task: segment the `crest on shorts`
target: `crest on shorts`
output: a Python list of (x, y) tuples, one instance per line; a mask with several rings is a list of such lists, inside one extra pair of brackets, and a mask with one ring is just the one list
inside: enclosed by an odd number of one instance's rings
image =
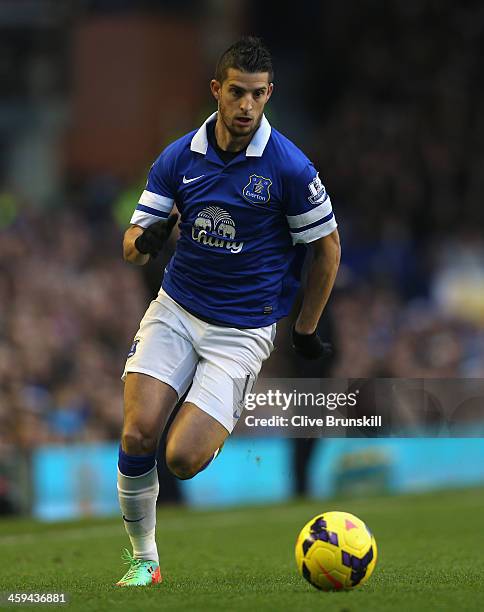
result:
[(137, 337), (133, 342), (127, 356), (129, 358), (133, 356), (135, 354), (137, 346), (140, 341), (139, 337), (138, 339)]
[(272, 183), (271, 179), (253, 174), (249, 178), (249, 183), (244, 188), (242, 192), (243, 197), (248, 201), (252, 203), (264, 204), (270, 201), (270, 192), (269, 190)]

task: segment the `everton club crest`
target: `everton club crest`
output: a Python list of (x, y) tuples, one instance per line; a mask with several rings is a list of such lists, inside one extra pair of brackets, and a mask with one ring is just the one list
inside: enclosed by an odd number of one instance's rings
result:
[(252, 203), (264, 204), (270, 201), (270, 193), (269, 189), (272, 184), (272, 180), (258, 175), (252, 174), (249, 179), (249, 183), (244, 188), (242, 192), (243, 197), (248, 201)]
[(137, 346), (140, 341), (140, 338), (135, 338), (131, 347), (128, 353), (127, 358), (129, 358), (133, 356), (136, 352), (136, 350)]

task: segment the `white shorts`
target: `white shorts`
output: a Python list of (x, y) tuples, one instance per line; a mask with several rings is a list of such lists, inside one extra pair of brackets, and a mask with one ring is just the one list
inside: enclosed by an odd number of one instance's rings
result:
[(156, 299), (152, 301), (143, 318), (128, 356), (122, 378), (124, 382), (127, 372), (135, 372), (149, 375), (171, 386), (180, 398), (192, 383), (186, 401), (193, 403), (218, 421), (231, 433), (243, 410), (244, 399), (254, 386), (263, 362), (271, 353), (276, 330), (276, 324), (261, 328), (240, 329), (209, 324), (191, 315), (161, 289)]

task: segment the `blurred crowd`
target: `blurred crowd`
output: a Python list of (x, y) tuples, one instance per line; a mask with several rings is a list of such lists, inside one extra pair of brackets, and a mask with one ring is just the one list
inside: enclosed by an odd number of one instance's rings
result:
[[(273, 2), (256, 3), (257, 20), (247, 19), (247, 30), (263, 35), (275, 54), (277, 86), (272, 123), (302, 146), (321, 172), (333, 202), (342, 238), (343, 257), (335, 293), (322, 323), (322, 334), (330, 336), (336, 351), (331, 364), (301, 365), (289, 347), (290, 320), (280, 322), (275, 352), (262, 371), (264, 376), (409, 377), (484, 377), (484, 215), (480, 197), (484, 189), (484, 86), (480, 76), (484, 26), (484, 7), (478, 3), (395, 2), (339, 3), (301, 3), (306, 9), (295, 15), (292, 7), (272, 9)], [(46, 211), (34, 203), (17, 203), (16, 215), (0, 229), (0, 440), (27, 449), (46, 442), (117, 439), (122, 419), (122, 384), (119, 379), (132, 338), (157, 282), (150, 287), (141, 269), (124, 264), (121, 254), (122, 227), (106, 207), (102, 221), (94, 221), (93, 206), (104, 197), (100, 193), (71, 200), (69, 194), (60, 194), (58, 206)], [(288, 53), (287, 38), (277, 34), (285, 24), (295, 36), (304, 31)], [(123, 193), (121, 187), (104, 202), (110, 205)], [(271, 16), (276, 14), (279, 26), (275, 27)]]
[(339, 358), (332, 373), (336, 376), (482, 377), (484, 373), (484, 210), (480, 203), (484, 173), (484, 120), (480, 110), (484, 102), (484, 86), (479, 72), (484, 38), (484, 7), (475, 1), (464, 5), (445, 0), (440, 2), (349, 3), (326, 3), (320, 10), (326, 51), (321, 63), (321, 75), (304, 101), (318, 116), (315, 138), (308, 144), (333, 193), (337, 217), (340, 221), (344, 258), (339, 280), (342, 291), (334, 303), (334, 318), (337, 329)]
[(131, 341), (146, 305), (148, 297), (140, 275), (122, 260), (120, 230), (91, 225), (80, 213), (69, 209), (67, 203), (61, 212), (27, 211), (20, 215), (15, 224), (0, 235), (0, 438), (26, 449), (49, 441), (117, 439), (122, 419), (122, 383), (119, 379)]
[[(142, 269), (123, 263), (121, 252), (122, 230), (115, 224), (92, 224), (81, 212), (64, 207), (53, 214), (25, 210), (8, 230), (0, 234), (0, 439), (25, 450), (47, 442), (86, 441), (118, 438), (122, 419), (122, 385), (120, 378), (125, 358), (141, 317), (155, 288), (147, 284)], [(323, 363), (302, 363), (289, 347), (290, 319), (279, 324), (275, 351), (262, 372), (267, 377), (329, 376), (342, 377), (484, 377), (484, 328), (470, 319), (445, 312), (435, 299), (419, 297), (408, 300), (394, 288), (382, 288), (350, 281), (354, 274), (343, 258), (340, 286), (336, 290), (323, 321), (321, 334), (330, 338), (335, 346), (335, 356), (329, 368)], [(162, 266), (154, 264), (154, 284), (161, 276)], [(434, 284), (437, 276), (431, 272), (427, 281)]]

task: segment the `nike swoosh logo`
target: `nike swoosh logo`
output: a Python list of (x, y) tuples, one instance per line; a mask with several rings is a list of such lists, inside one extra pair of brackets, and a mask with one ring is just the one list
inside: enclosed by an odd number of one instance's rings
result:
[(203, 177), (205, 175), (200, 175), (200, 176), (189, 179), (187, 179), (184, 175), (183, 178), (183, 183), (186, 184), (190, 183), (199, 179)]
[(127, 519), (123, 514), (123, 520), (127, 522), (138, 522), (144, 519), (146, 517), (142, 517), (138, 519), (133, 520)]

